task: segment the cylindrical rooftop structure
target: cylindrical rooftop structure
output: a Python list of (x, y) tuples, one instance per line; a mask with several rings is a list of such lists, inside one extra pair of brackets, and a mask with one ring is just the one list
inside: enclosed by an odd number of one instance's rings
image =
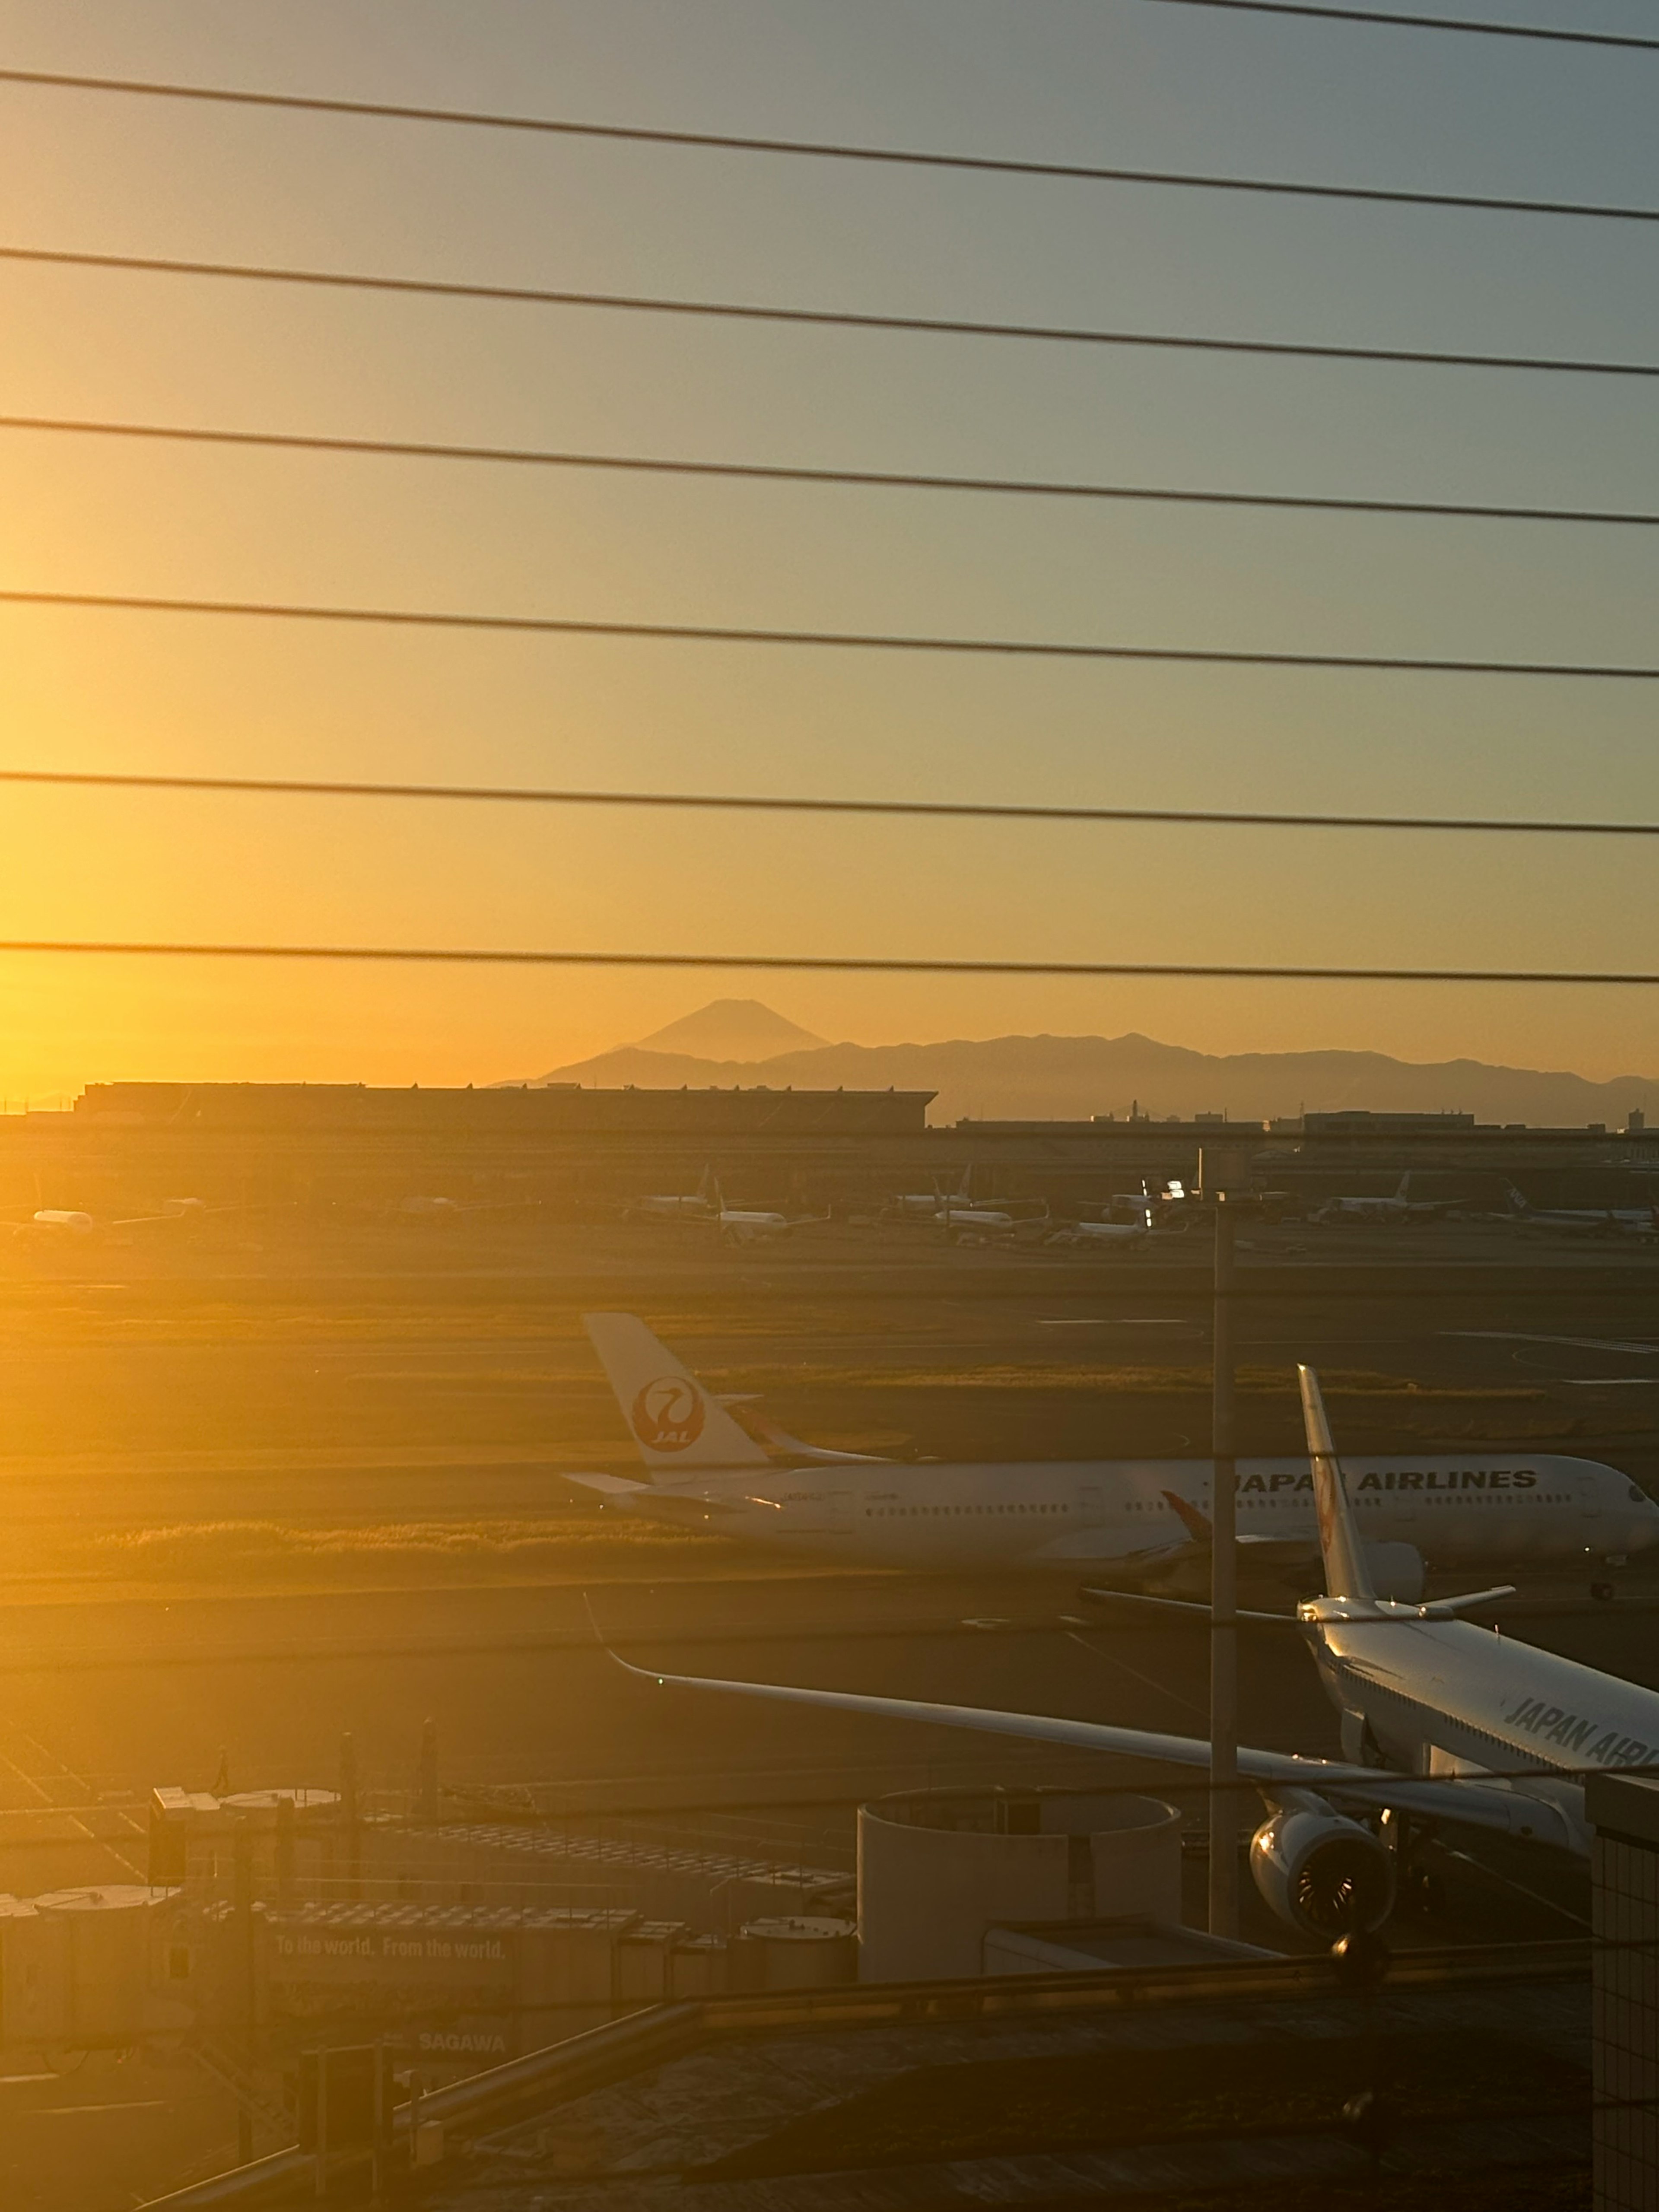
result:
[(752, 1920), (743, 1928), (741, 1942), (752, 1969), (751, 1987), (769, 1990), (819, 1988), (848, 1983), (857, 1978), (856, 1929), (853, 1922), (829, 1916), (792, 1915)]
[(1163, 1802), (1135, 1795), (972, 1790), (909, 1792), (862, 1807), (859, 1818), (860, 1979), (878, 1981), (978, 1977), (983, 1972), (982, 1948), (987, 1928), (1005, 1922), (1056, 1922), (1127, 1917), (1181, 1921), (1181, 1815)]

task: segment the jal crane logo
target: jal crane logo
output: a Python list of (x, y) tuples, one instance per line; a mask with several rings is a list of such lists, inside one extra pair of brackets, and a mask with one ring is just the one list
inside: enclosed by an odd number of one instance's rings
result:
[(704, 1426), (705, 1411), (700, 1392), (688, 1376), (663, 1376), (643, 1386), (634, 1399), (631, 1419), (635, 1434), (646, 1448), (669, 1452), (684, 1450), (696, 1442)]

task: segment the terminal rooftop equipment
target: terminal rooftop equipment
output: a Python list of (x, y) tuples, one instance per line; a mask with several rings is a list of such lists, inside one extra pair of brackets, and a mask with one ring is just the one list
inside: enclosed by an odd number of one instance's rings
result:
[(979, 1790), (911, 1792), (866, 1806), (859, 1815), (857, 1868), (800, 1864), (770, 1850), (689, 1839), (639, 1825), (426, 1820), (400, 1813), (356, 1814), (351, 1792), (289, 1787), (217, 1796), (168, 1786), (150, 1792), (149, 1881), (102, 1884), (0, 1901), (0, 2045), (52, 2055), (195, 2033), (256, 2051), (280, 2067), (311, 2040), (396, 2029), (442, 2075), (464, 2072), (652, 2004), (725, 1992), (1052, 1970), (1074, 1930), (1077, 1969), (1098, 1966), (1101, 1923), (1131, 1923), (1185, 1956), (1199, 1939), (1182, 1929), (1182, 1821), (1167, 1804), (1122, 1793)]

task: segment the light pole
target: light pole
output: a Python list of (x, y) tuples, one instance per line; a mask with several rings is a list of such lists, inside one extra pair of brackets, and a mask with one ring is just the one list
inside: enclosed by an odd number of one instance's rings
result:
[(1211, 1935), (1231, 1940), (1237, 1935), (1237, 1492), (1234, 1385), (1234, 1223), (1224, 1190), (1215, 1195), (1212, 1363), (1212, 1586), (1211, 1589), (1208, 1922)]

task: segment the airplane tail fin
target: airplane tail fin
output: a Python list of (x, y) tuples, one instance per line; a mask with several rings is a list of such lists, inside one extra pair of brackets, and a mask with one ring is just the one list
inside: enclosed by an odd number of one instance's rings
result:
[(769, 1454), (698, 1382), (637, 1316), (619, 1313), (585, 1314), (583, 1321), (647, 1468), (653, 1474), (680, 1469), (765, 1466)]
[(1377, 1601), (1363, 1546), (1357, 1532), (1340, 1465), (1334, 1443), (1316, 1370), (1306, 1365), (1298, 1365), (1297, 1371), (1315, 1491), (1318, 1531), (1328, 1595), (1368, 1605)]

